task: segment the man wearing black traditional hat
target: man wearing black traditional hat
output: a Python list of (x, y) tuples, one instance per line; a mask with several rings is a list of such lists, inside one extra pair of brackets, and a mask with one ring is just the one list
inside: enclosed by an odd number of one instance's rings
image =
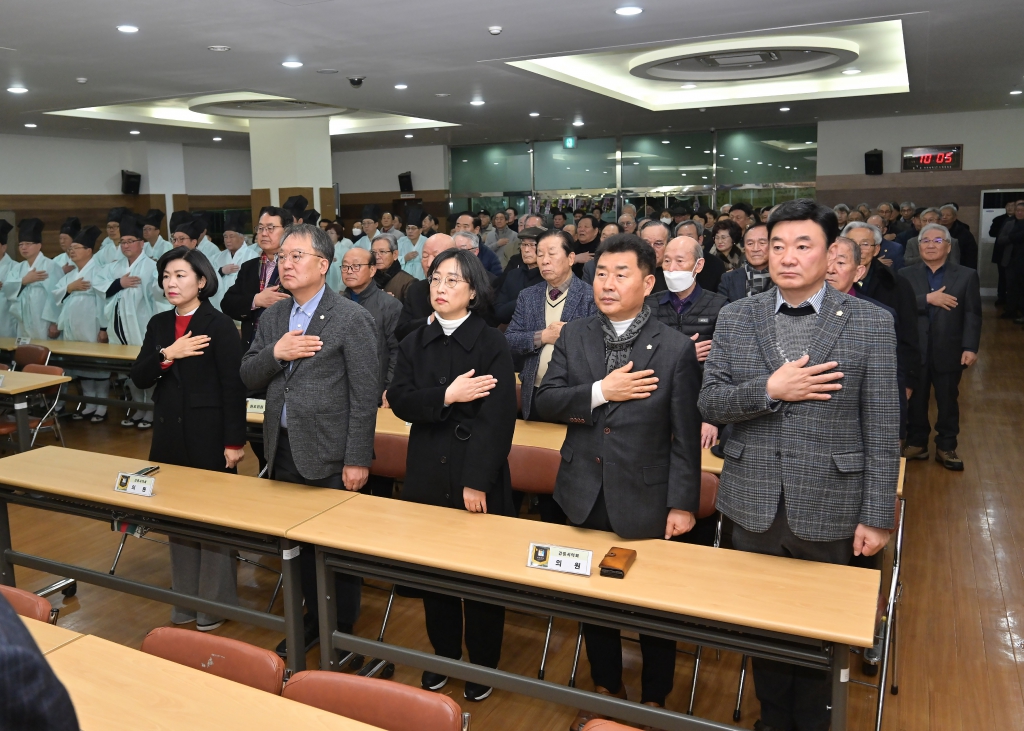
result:
[(381, 209), (379, 205), (375, 204), (367, 204), (363, 209), (361, 216), (361, 226), (362, 236), (355, 241), (353, 246), (369, 250), (371, 250), (371, 244), (373, 240), (381, 235), (379, 228), (381, 217)]
[(4, 219), (0, 219), (0, 337), (11, 338), (15, 337), (17, 333), (17, 323), (10, 314), (10, 303), (4, 295), (3, 288), (5, 282), (12, 269), (17, 263), (7, 254), (8, 236), (14, 227)]
[(308, 205), (308, 201), (303, 195), (295, 195), (289, 197), (280, 207), (288, 211), (292, 216), (294, 223), (301, 223), (305, 222), (304, 213)]
[(407, 211), (406, 235), (398, 239), (398, 259), (402, 269), (416, 279), (423, 280), (425, 276), (421, 261), (422, 248), (428, 237), (422, 234), (421, 226), (426, 215), (420, 208), (412, 208)]
[(110, 263), (120, 256), (119, 244), (120, 238), (120, 221), (127, 214), (131, 214), (130, 209), (123, 207), (115, 207), (108, 212), (106, 228), (106, 235), (99, 248), (94, 255), (105, 265)]
[(162, 254), (173, 248), (171, 243), (162, 237), (160, 228), (164, 215), (163, 211), (151, 208), (143, 219), (142, 236), (145, 242), (143, 254), (154, 261), (158, 260)]
[(243, 211), (232, 211), (225, 214), (224, 232), (223, 236), (225, 247), (211, 262), (220, 280), (217, 293), (210, 301), (217, 309), (221, 309), (221, 302), (225, 294), (235, 282), (242, 264), (259, 256), (260, 249), (246, 245), (244, 235), (247, 214)]
[(68, 251), (72, 243), (74, 238), (81, 230), (81, 223), (77, 217), (68, 217), (62, 225), (59, 232), (58, 239), (62, 252), (53, 259), (54, 263), (61, 268), (62, 272), (66, 274), (75, 269), (75, 266), (70, 259), (68, 255)]
[(206, 212), (195, 212), (193, 216), (200, 229), (198, 243), (196, 248), (204, 254), (211, 263), (219, 254), (220, 250), (212, 241), (208, 235), (210, 224), (210, 220)]
[[(22, 260), (9, 270), (2, 292), (9, 303), (11, 317), (17, 322), (17, 337), (25, 337), (35, 340), (46, 341), (49, 323), (55, 321), (55, 309), (51, 304), (50, 290), (63, 275), (62, 271), (53, 261), (41, 253), (43, 223), (39, 218), (23, 219), (19, 225), (19, 250)], [(46, 316), (54, 317), (47, 322)]]
[[(57, 314), (56, 321), (49, 326), (49, 337), (69, 341), (106, 343), (105, 292), (95, 286), (103, 277), (104, 266), (95, 258), (93, 249), (101, 231), (96, 227), (91, 226), (77, 233), (68, 253), (76, 269), (62, 276), (51, 291)], [(69, 369), (67, 375), (79, 378), (83, 396), (105, 399), (109, 397), (110, 372), (88, 369)], [(107, 404), (87, 403), (81, 411), (70, 416), (74, 420), (89, 419), (91, 423), (101, 423), (107, 419)], [(127, 214), (119, 224), (119, 240), (141, 237), (141, 231), (133, 215)]]
[(180, 223), (173, 231), (171, 243), (173, 248), (184, 247), (191, 249), (197, 249), (204, 231), (202, 221), (191, 219), (187, 221)]

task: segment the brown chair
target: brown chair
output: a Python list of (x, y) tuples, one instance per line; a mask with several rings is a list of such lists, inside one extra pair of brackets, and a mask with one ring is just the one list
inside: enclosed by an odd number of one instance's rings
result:
[(0, 363), (0, 371), (9, 371), (10, 369), (8, 365), (6, 364)]
[(522, 385), (517, 376), (516, 390), (517, 408), (517, 418), (523, 418), (522, 405)]
[(593, 719), (583, 727), (583, 731), (634, 731), (634, 727), (623, 725), (607, 719)]
[[(33, 397), (42, 401), (40, 409), (44, 412), (42, 416), (29, 416), (29, 427), (32, 431), (32, 437), (29, 447), (33, 446), (40, 431), (47, 430), (52, 431), (63, 447), (65, 445), (59, 421), (55, 414), (56, 406), (59, 402), (64, 383), (33, 393)], [(38, 365), (33, 363), (29, 363), (23, 367), (23, 372), (54, 376), (63, 376), (64, 372), (62, 368), (55, 366)], [(9, 415), (0, 420), (0, 436), (11, 436), (17, 432), (17, 424), (14, 415)]]
[(508, 458), (512, 488), (526, 493), (537, 494), (552, 494), (562, 456), (557, 450), (545, 448), (517, 445), (512, 445)]
[(408, 447), (408, 437), (384, 434), (376, 434), (374, 442), (374, 458), (370, 468), (371, 474), (401, 480), (405, 479)]
[(24, 370), (26, 366), (32, 364), (45, 366), (47, 365), (51, 354), (50, 350), (44, 346), (34, 344), (18, 345), (15, 351), (14, 362), (15, 370)]
[(469, 728), (469, 714), (462, 712), (458, 704), (446, 695), (435, 693), (390, 681), (334, 672), (316, 671), (303, 671), (294, 675), (285, 686), (282, 695), (286, 698), (389, 731), (462, 731)]
[(46, 598), (25, 590), (0, 584), (0, 593), (8, 602), (17, 614), (37, 621), (55, 624), (60, 610), (53, 607)]
[(195, 631), (169, 627), (160, 627), (149, 632), (142, 644), (141, 651), (276, 695), (280, 694), (285, 670), (284, 661), (273, 651), (261, 648), (236, 640)]

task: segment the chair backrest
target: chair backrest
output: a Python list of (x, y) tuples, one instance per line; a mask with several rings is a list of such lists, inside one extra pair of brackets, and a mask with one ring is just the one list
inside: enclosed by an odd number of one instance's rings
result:
[(716, 510), (717, 491), (719, 486), (719, 477), (709, 472), (701, 472), (701, 493), (699, 509), (696, 518), (706, 518), (715, 514)]
[(50, 622), (53, 608), (49, 601), (45, 598), (28, 591), (0, 584), (0, 592), (12, 607), (17, 614), (42, 622)]
[(516, 388), (517, 410), (518, 417), (522, 419), (522, 385), (517, 379)]
[[(33, 373), (42, 375), (59, 376), (63, 376), (64, 372), (63, 368), (57, 366), (41, 365), (31, 363), (24, 366), (22, 371), (26, 373)], [(58, 394), (64, 384), (58, 384), (42, 391), (42, 393), (48, 396), (54, 396)]]
[(232, 639), (195, 631), (169, 627), (160, 627), (149, 632), (142, 644), (142, 651), (205, 672), (274, 694), (280, 694), (285, 670), (284, 662), (275, 652)]
[(448, 696), (390, 681), (334, 672), (318, 671), (303, 671), (294, 675), (285, 686), (282, 695), (287, 698), (389, 731), (459, 731), (462, 727), (462, 712), (458, 704)]
[(552, 494), (561, 461), (561, 456), (558, 450), (519, 445), (513, 445), (508, 456), (508, 461), (513, 489), (532, 494)]
[(34, 344), (18, 345), (15, 351), (14, 362), (17, 370), (23, 370), (28, 364), (45, 365), (49, 362), (50, 350), (43, 346)]
[(408, 437), (384, 434), (377, 434), (374, 441), (374, 458), (370, 468), (371, 474), (401, 480), (405, 480), (408, 446)]
[(626, 726), (607, 719), (594, 719), (589, 722), (583, 727), (583, 731), (633, 731), (634, 727)]
[(10, 370), (8, 365), (6, 364), (0, 363), (0, 371), (8, 371)]

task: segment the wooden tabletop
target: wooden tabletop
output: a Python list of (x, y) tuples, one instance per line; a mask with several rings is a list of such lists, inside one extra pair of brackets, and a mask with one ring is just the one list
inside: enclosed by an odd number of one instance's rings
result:
[(152, 498), (115, 492), (113, 488), (119, 471), (129, 472), (159, 463), (111, 455), (48, 446), (0, 459), (0, 484), (56, 495), (65, 496), (147, 513), (187, 519), (229, 528), (282, 537), (286, 530), (352, 497), (354, 493), (342, 490), (333, 490), (171, 465), (162, 465), (155, 477), (155, 489)]
[(63, 383), (69, 382), (71, 378), (67, 376), (56, 376), (16, 371), (0, 371), (0, 395), (14, 395), (46, 388)]
[[(114, 344), (79, 341), (51, 340), (33, 340), (31, 344), (37, 344), (48, 348), (52, 353), (60, 355), (111, 359), (133, 361), (137, 358), (140, 351), (140, 346)], [(0, 350), (16, 350), (16, 340), (13, 338), (0, 338)]]
[[(627, 541), (612, 534), (534, 521), (480, 514), (364, 495), (357, 496), (287, 532), (290, 539), (471, 575), (760, 629), (865, 647), (872, 646), (880, 576), (879, 571), (753, 554), (660, 540)], [(592, 577), (581, 577), (525, 567), (530, 542), (593, 550)], [(639, 554), (624, 580), (601, 577), (596, 565), (612, 546), (634, 548)]]
[(41, 651), (45, 655), (69, 643), (77, 640), (84, 636), (76, 632), (54, 625), (25, 617), (20, 617)]
[(86, 635), (50, 653), (46, 659), (69, 693), (82, 731), (224, 731), (228, 729), (264, 730), (300, 729), (312, 731), (374, 731), (374, 727), (266, 692), (95, 637)]

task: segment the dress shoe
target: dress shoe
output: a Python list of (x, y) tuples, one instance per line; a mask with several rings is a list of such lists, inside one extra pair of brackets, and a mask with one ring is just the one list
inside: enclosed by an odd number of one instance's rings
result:
[(912, 445), (906, 445), (902, 451), (902, 456), (909, 461), (910, 460), (927, 460), (929, 456), (927, 447), (916, 446)]
[(963, 463), (954, 450), (945, 451), (937, 448), (935, 457), (936, 461), (940, 463), (947, 469), (953, 471), (963, 471), (964, 467)]
[[(608, 717), (588, 710), (580, 709), (569, 727), (571, 731), (581, 731), (586, 724), (592, 720), (597, 719), (604, 719)], [(621, 685), (619, 691), (613, 694), (606, 688), (599, 686), (595, 686), (595, 692), (602, 695), (613, 696), (624, 700), (627, 698), (624, 684)]]
[(426, 690), (433, 691), (441, 690), (447, 683), (449, 678), (445, 675), (428, 671), (424, 671), (421, 678), (421, 687)]
[[(655, 708), (664, 708), (664, 705), (653, 701), (643, 702), (643, 705), (648, 706)], [(661, 731), (657, 727), (646, 725), (641, 727), (642, 731)]]
[(465, 685), (464, 695), (465, 699), (474, 702), (478, 702), (484, 700), (492, 694), (494, 688), (487, 686), (467, 681)]

